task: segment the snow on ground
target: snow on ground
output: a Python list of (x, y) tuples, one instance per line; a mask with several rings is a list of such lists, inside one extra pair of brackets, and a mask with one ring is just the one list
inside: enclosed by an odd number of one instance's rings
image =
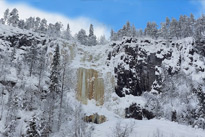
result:
[(133, 129), (134, 130), (130, 133), (129, 137), (205, 137), (205, 131), (201, 129), (194, 129), (194, 128), (183, 125), (178, 124), (174, 122), (167, 121), (162, 119), (163, 120), (152, 119), (154, 120), (140, 120), (128, 119), (116, 118), (98, 125), (93, 126), (95, 127), (95, 129), (93, 135), (93, 137), (114, 137), (114, 135), (116, 128), (117, 123), (118, 125), (121, 124), (122, 126), (122, 131), (127, 126), (128, 128), (132, 127)]

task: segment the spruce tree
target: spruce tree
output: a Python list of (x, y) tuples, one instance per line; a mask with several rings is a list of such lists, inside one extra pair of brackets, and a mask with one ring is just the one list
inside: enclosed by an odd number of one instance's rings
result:
[(87, 45), (88, 41), (88, 36), (86, 35), (86, 31), (83, 29), (82, 29), (78, 32), (77, 36), (77, 40), (83, 45)]
[(94, 35), (94, 31), (93, 26), (94, 25), (90, 24), (89, 33), (89, 37), (90, 37)]
[(88, 46), (98, 45), (97, 44), (97, 39), (95, 35), (94, 34), (94, 29), (92, 23), (90, 26), (89, 33), (88, 42)]
[(53, 61), (51, 65), (51, 71), (50, 80), (50, 84), (49, 88), (50, 92), (58, 93), (59, 91), (59, 80), (60, 72), (59, 68), (60, 62), (60, 58), (59, 47), (57, 44), (53, 58)]
[(59, 68), (60, 64), (60, 58), (59, 47), (57, 44), (53, 58), (53, 61), (51, 65), (50, 83), (49, 89), (50, 91), (47, 98), (48, 103), (49, 107), (47, 108), (49, 108), (48, 113), (48, 123), (47, 125), (48, 129), (48, 133), (49, 135), (52, 131), (53, 133), (54, 115), (54, 111), (55, 105), (59, 98), (60, 91), (59, 86), (60, 88), (59, 80), (60, 82), (60, 72)]

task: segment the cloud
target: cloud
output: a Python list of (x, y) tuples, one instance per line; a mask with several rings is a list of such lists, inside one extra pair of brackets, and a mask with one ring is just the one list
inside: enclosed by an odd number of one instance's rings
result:
[(204, 12), (205, 14), (205, 0), (197, 0), (193, 1), (194, 0), (190, 1), (193, 3), (191, 4), (195, 4), (193, 5), (198, 7), (198, 9), (197, 13), (194, 14), (198, 17), (200, 17)]
[(4, 0), (0, 0), (0, 17), (3, 17), (4, 10), (5, 11), (8, 7), (11, 11), (13, 8), (17, 8), (19, 12), (19, 15), (21, 19), (25, 19), (31, 17), (40, 17), (41, 19), (45, 18), (50, 23), (61, 22), (65, 28), (67, 25), (67, 23), (69, 23), (71, 31), (71, 32), (73, 35), (75, 34), (82, 28), (86, 30), (88, 32), (90, 24), (92, 23), (94, 26), (95, 35), (98, 37), (104, 35), (107, 37), (109, 37), (109, 32), (110, 28), (105, 25), (104, 24), (92, 19), (84, 17), (71, 18), (55, 13), (51, 13), (37, 9), (24, 3), (15, 4), (9, 3)]
[(200, 2), (202, 9), (203, 13), (205, 10), (205, 0), (200, 0)]

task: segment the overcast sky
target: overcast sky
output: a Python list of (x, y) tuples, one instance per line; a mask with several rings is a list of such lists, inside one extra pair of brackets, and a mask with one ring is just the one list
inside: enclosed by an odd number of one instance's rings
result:
[[(60, 21), (66, 26), (67, 21), (70, 24), (72, 33), (75, 34), (81, 28), (88, 30), (90, 22), (94, 24), (95, 32), (97, 36), (105, 34), (107, 37), (109, 34), (110, 28), (113, 28), (115, 31), (119, 29), (129, 20), (131, 24), (135, 24), (136, 28), (145, 28), (147, 21), (154, 21), (158, 24), (164, 21), (166, 17), (172, 18), (173, 17), (178, 19), (180, 15), (185, 15), (189, 16), (191, 12), (198, 18), (205, 10), (205, 0), (0, 0), (0, 13), (7, 8), (17, 7), (19, 10), (21, 18), (26, 18), (30, 16), (39, 16), (42, 18), (47, 18), (49, 22), (53, 22)], [(2, 12), (0, 14), (2, 17)]]

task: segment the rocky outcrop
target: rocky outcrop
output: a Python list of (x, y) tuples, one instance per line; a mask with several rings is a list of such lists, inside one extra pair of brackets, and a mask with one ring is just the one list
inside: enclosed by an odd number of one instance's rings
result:
[(78, 72), (77, 92), (77, 99), (83, 103), (83, 104), (87, 104), (87, 101), (92, 99), (96, 100), (96, 105), (103, 105), (104, 101), (104, 81), (103, 79), (99, 77), (99, 73), (96, 70), (92, 69), (79, 68), (77, 74)]
[(128, 118), (133, 118), (138, 120), (142, 120), (144, 118), (149, 119), (147, 120), (152, 119), (155, 117), (153, 113), (149, 111), (144, 108), (143, 108), (139, 105), (138, 105), (135, 103), (133, 104), (128, 108), (125, 109), (125, 117)]
[(11, 48), (12, 47), (16, 46), (14, 47), (21, 48), (23, 46), (28, 47), (26, 46), (30, 46), (35, 43), (36, 44), (40, 44), (45, 45), (46, 41), (46, 36), (42, 34), (43, 35), (38, 36), (31, 33), (25, 34), (20, 34), (22, 33), (17, 34), (13, 33), (15, 34), (7, 36), (4, 34), (0, 34), (0, 39), (1, 39), (10, 43)]
[(99, 115), (96, 113), (94, 114), (89, 116), (85, 116), (84, 119), (85, 122), (91, 122), (96, 124), (100, 124), (106, 121), (106, 117), (103, 115)]
[(0, 83), (5, 86), (9, 86), (14, 87), (16, 84), (16, 82), (12, 81), (7, 81), (1, 80)]

